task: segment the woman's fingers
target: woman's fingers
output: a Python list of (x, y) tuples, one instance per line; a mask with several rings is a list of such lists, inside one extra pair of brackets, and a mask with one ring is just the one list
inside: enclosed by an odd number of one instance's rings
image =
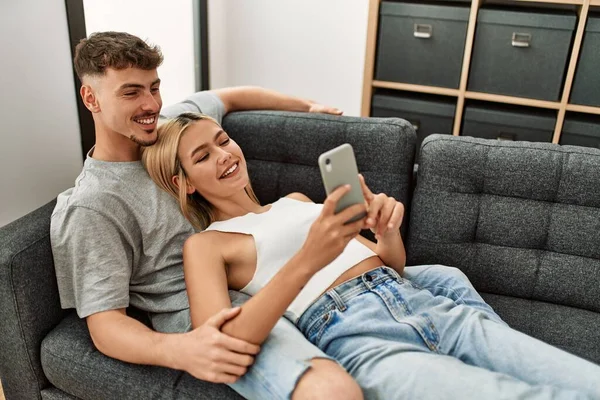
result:
[(396, 204), (397, 203), (394, 198), (388, 197), (383, 203), (380, 213), (379, 219), (376, 230), (378, 235), (384, 234), (389, 228), (390, 220)]
[(401, 202), (396, 202), (394, 209), (389, 221), (388, 222), (387, 228), (388, 230), (395, 229), (399, 229), (401, 225), (404, 214), (404, 206)]
[(351, 190), (351, 185), (344, 185), (339, 187), (338, 187), (329, 194), (323, 203), (324, 205), (322, 212), (323, 215), (332, 215), (335, 213), (335, 209), (340, 199)]
[(358, 175), (363, 195), (368, 204), (371, 202), (374, 196), (372, 192), (366, 184), (365, 180), (362, 174)]

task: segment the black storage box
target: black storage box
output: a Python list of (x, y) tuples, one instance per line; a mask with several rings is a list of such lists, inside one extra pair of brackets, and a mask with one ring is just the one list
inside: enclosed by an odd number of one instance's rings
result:
[(419, 149), (422, 141), (427, 136), (434, 133), (447, 134), (452, 134), (454, 117), (456, 108), (456, 100), (453, 98), (441, 98), (424, 95), (404, 94), (400, 95), (382, 94), (374, 94), (372, 101), (371, 117), (396, 117), (405, 119), (413, 125), (417, 134), (417, 149)]
[(565, 120), (562, 131), (560, 141), (560, 145), (575, 145), (580, 146), (600, 148), (600, 116), (568, 116)]
[(525, 111), (521, 109), (509, 107), (486, 105), (468, 105), (465, 109), (461, 135), (491, 139), (540, 142), (551, 142), (552, 140), (556, 123), (556, 112), (545, 110), (537, 110)]
[(576, 16), (572, 14), (561, 14), (546, 12), (537, 12), (510, 11), (502, 9), (481, 9), (479, 14), (468, 86), (468, 90), (472, 91), (555, 101), (560, 100), (566, 66), (570, 57), (571, 44), (576, 22)]
[(570, 100), (570, 103), (593, 106), (600, 106), (600, 15), (597, 14), (589, 17), (586, 28), (586, 32), (581, 51)]
[(380, 80), (452, 88), (459, 87), (470, 7), (460, 6), (382, 2), (380, 9), (379, 31), (375, 79)]

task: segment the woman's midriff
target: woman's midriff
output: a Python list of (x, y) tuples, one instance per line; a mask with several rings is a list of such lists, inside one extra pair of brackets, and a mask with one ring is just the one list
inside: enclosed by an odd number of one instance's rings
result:
[(381, 259), (377, 256), (372, 256), (360, 262), (352, 267), (346, 271), (335, 280), (333, 284), (328, 287), (326, 291), (327, 291), (347, 281), (357, 277), (369, 271), (374, 269), (385, 265)]

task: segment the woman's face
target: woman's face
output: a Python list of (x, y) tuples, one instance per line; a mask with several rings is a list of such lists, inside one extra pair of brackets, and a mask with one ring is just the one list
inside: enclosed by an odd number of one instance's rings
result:
[(249, 181), (245, 159), (239, 146), (224, 132), (220, 126), (209, 120), (201, 120), (191, 124), (182, 135), (178, 149), (178, 157), (192, 186), (204, 197), (208, 199), (227, 197), (239, 193), (248, 185)]

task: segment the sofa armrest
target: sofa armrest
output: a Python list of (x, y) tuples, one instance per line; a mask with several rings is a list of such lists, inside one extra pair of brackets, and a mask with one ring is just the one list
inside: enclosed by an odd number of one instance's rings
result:
[(4, 391), (8, 399), (30, 399), (41, 398), (40, 390), (49, 385), (42, 370), (40, 359), (40, 348), (42, 340), (50, 330), (60, 322), (66, 313), (60, 306), (49, 235), (51, 214), (56, 201), (51, 202), (0, 229), (0, 374)]

